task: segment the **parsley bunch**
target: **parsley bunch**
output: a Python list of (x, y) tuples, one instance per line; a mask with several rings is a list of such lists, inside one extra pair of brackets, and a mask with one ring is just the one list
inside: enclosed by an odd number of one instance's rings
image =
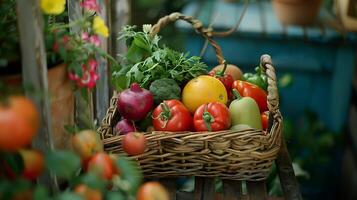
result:
[(187, 53), (180, 53), (165, 46), (161, 48), (158, 43), (160, 39), (160, 37), (156, 35), (152, 38), (149, 34), (151, 26), (145, 25), (142, 32), (135, 32), (134, 27), (126, 26), (121, 33), (121, 38), (124, 38), (128, 47), (128, 51), (126, 55), (123, 56), (123, 62), (121, 68), (113, 71), (113, 81), (118, 91), (120, 91), (128, 87), (131, 83), (136, 82), (145, 88), (149, 88), (151, 83), (155, 80), (165, 78), (169, 78), (175, 80), (180, 85), (182, 85), (188, 81), (202, 74), (207, 74), (207, 65), (202, 62), (200, 57), (195, 56), (189, 57)]

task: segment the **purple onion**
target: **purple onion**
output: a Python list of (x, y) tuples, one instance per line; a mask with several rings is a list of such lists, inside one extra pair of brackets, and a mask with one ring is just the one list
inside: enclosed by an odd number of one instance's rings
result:
[(144, 119), (150, 111), (152, 109), (154, 101), (153, 100), (153, 96), (150, 91), (147, 90), (140, 87), (138, 83), (133, 83), (130, 87), (130, 88), (125, 90), (118, 95), (117, 107), (119, 112), (123, 118), (134, 121), (138, 121)]
[(136, 130), (134, 122), (126, 119), (123, 119), (117, 123), (115, 127), (115, 130), (116, 134), (126, 134), (130, 132), (136, 132)]

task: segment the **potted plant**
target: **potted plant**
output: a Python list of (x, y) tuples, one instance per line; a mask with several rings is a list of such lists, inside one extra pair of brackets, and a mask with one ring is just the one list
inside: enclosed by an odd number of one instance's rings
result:
[(273, 7), (278, 18), (283, 24), (306, 25), (312, 24), (315, 21), (318, 14), (323, 1), (324, 0), (272, 0)]
[[(74, 112), (74, 107), (73, 88), (82, 90), (86, 93), (95, 87), (97, 80), (101, 77), (97, 74), (98, 58), (109, 58), (112, 65), (117, 62), (100, 48), (101, 40), (109, 35), (108, 29), (103, 21), (98, 15), (100, 8), (96, 0), (82, 0), (80, 4), (83, 9), (83, 15), (75, 21), (68, 22), (68, 18), (64, 11), (66, 7), (66, 1), (41, 0), (40, 5), (44, 15), (44, 32), (48, 69), (49, 91), (51, 99), (51, 109), (53, 125), (52, 126), (55, 142), (55, 146), (59, 148), (65, 148), (69, 147), (69, 137), (65, 133), (64, 125), (73, 124)], [(2, 64), (0, 80), (7, 84), (14, 84), (21, 85), (21, 61), (20, 57), (16, 52), (20, 52), (19, 43), (19, 37), (17, 27), (17, 21), (15, 9), (16, 0), (7, 0), (2, 3), (1, 8), (7, 10), (0, 13), (2, 18), (9, 24), (1, 24), (1, 30), (5, 30), (0, 35), (5, 42), (1, 44), (1, 51), (8, 53), (0, 55), (0, 64)], [(74, 25), (79, 31), (75, 33), (69, 31)]]

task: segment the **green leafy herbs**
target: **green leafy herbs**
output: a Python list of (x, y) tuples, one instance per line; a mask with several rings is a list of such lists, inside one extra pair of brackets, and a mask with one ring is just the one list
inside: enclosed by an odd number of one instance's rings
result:
[(195, 56), (189, 57), (187, 53), (186, 54), (178, 52), (167, 47), (159, 47), (158, 43), (160, 38), (159, 36), (151, 37), (149, 34), (150, 26), (144, 25), (144, 32), (135, 32), (132, 27), (126, 27), (123, 29), (121, 38), (125, 38), (128, 46), (128, 52), (123, 58), (124, 63), (120, 69), (113, 71), (113, 82), (116, 87), (116, 89), (120, 91), (126, 88), (132, 83), (137, 82), (143, 87), (147, 89), (154, 80), (165, 78), (169, 78), (175, 80), (180, 85), (195, 77), (207, 73), (207, 65), (200, 61), (200, 57)]

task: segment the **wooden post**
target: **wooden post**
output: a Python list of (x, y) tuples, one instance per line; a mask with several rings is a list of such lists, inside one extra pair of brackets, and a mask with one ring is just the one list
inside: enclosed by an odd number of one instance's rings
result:
[(124, 25), (128, 24), (130, 17), (130, 5), (128, 0), (118, 0), (114, 1), (111, 1), (111, 8), (110, 12), (111, 12), (109, 23), (110, 22), (111, 29), (111, 33), (110, 54), (116, 59), (117, 55), (126, 52), (126, 46), (124, 41), (118, 41), (117, 39), (119, 35), (118, 33)]
[[(40, 130), (38, 134), (34, 139), (32, 144), (33, 148), (41, 150), (42, 152), (46, 152), (54, 148), (51, 130), (51, 122), (50, 103), (48, 91), (47, 68), (46, 54), (43, 33), (43, 19), (41, 11), (39, 9), (39, 4), (37, 0), (17, 0), (17, 5), (18, 21), (20, 37), (22, 66), (23, 82), (24, 86), (31, 87), (34, 91), (26, 91), (26, 96), (30, 98), (35, 103), (40, 114)], [(39, 181), (45, 184), (50, 184), (54, 189), (57, 188), (57, 184), (56, 179), (47, 174), (41, 177)]]
[(282, 145), (278, 154), (278, 157), (276, 161), (275, 161), (277, 166), (279, 177), (284, 194), (285, 198), (285, 199), (298, 200), (302, 200), (302, 197), (300, 192), (299, 185), (296, 179), (292, 165), (292, 164), (289, 153), (288, 153), (284, 137), (282, 137)]
[[(97, 83), (95, 96), (96, 120), (100, 122), (101, 122), (104, 117), (106, 113), (106, 111), (109, 105), (109, 85), (108, 74), (109, 76), (108, 67), (108, 63), (107, 59), (102, 58), (97, 55), (98, 66), (97, 71), (100, 77)], [(107, 25), (109, 24), (108, 21), (108, 11), (109, 1), (107, 0), (103, 0), (105, 1), (97, 1), (100, 2), (100, 11), (99, 16), (104, 20)], [(101, 42), (101, 48), (106, 52), (108, 52), (108, 40), (106, 39), (102, 39)], [(108, 27), (111, 33), (111, 31), (110, 24)]]

